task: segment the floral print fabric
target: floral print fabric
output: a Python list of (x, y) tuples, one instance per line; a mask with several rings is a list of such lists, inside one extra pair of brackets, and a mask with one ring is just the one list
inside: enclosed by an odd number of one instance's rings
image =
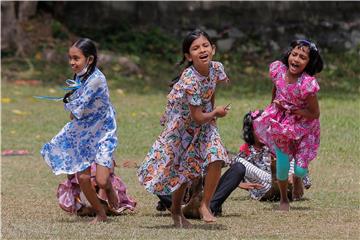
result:
[(49, 142), (42, 147), (41, 153), (45, 161), (56, 175), (61, 174), (73, 174), (87, 169), (94, 162), (106, 167), (111, 168), (113, 155), (117, 145), (115, 111), (110, 101), (106, 78), (100, 70), (96, 68), (86, 81), (82, 81), (82, 86), (72, 94), (70, 102), (65, 104), (65, 109), (71, 112), (75, 117), (72, 121), (68, 122), (58, 134)]
[(193, 66), (188, 67), (182, 74), (179, 81), (175, 84), (167, 97), (168, 101), (164, 115), (162, 119), (165, 128), (155, 142), (148, 153), (143, 164), (138, 171), (139, 182), (150, 192), (159, 195), (167, 195), (179, 188), (184, 183), (188, 182), (202, 175), (209, 163), (220, 160), (229, 163), (227, 152), (222, 143), (217, 128), (215, 120), (200, 126), (191, 119), (189, 105), (200, 106), (204, 112), (211, 112), (213, 108), (211, 101), (218, 81), (227, 81), (228, 79), (224, 71), (222, 64), (218, 62), (211, 62), (209, 77), (205, 77), (199, 74)]
[(293, 110), (307, 108), (306, 98), (311, 94), (316, 94), (320, 88), (315, 78), (304, 72), (295, 83), (289, 84), (285, 81), (285, 76), (287, 69), (286, 65), (279, 61), (275, 61), (270, 66), (270, 76), (276, 88), (276, 95), (274, 100), (278, 100), (284, 110), (277, 107), (275, 103), (270, 104), (264, 111), (261, 116), (254, 120), (253, 124), (255, 132), (261, 142), (265, 144), (271, 149), (272, 153), (275, 153), (274, 148), (276, 144), (281, 150), (290, 155), (290, 158), (295, 158), (296, 164), (303, 168), (307, 168), (310, 161), (316, 157), (320, 141), (320, 123), (319, 119), (310, 120), (290, 113), (285, 110)]
[[(83, 207), (87, 205), (81, 201), (81, 191), (79, 183), (76, 175), (73, 175), (71, 178), (66, 180), (59, 184), (57, 191), (57, 195), (59, 206), (65, 211), (71, 213), (76, 213)], [(127, 188), (123, 181), (119, 177), (114, 174), (113, 170), (111, 170), (110, 177), (110, 181), (118, 198), (118, 202), (119, 208), (126, 210), (134, 211), (137, 204), (137, 202), (127, 194)], [(91, 182), (94, 187), (98, 185), (97, 184), (95, 179), (96, 173), (96, 165), (94, 162), (91, 166)], [(101, 198), (99, 194), (97, 198)], [(102, 200), (107, 200), (106, 198)]]

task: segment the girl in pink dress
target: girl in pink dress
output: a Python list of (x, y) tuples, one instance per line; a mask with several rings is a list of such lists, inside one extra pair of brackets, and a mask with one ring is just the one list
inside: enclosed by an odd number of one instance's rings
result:
[(264, 111), (262, 115), (255, 120), (253, 124), (255, 132), (262, 143), (266, 144), (277, 157), (276, 165), (278, 182), (281, 197), (280, 202), (280, 210), (289, 211), (289, 201), (286, 192), (288, 181), (288, 173), (290, 166), (289, 159), (294, 158), (296, 163), (294, 171), (297, 177), (294, 183), (294, 194), (296, 195), (302, 178), (308, 171), (308, 163), (316, 157), (320, 141), (320, 120), (319, 122), (320, 111), (316, 93), (320, 90), (319, 85), (314, 75), (322, 71), (323, 63), (319, 51), (314, 43), (306, 40), (298, 40), (291, 43), (290, 48), (281, 61), (276, 61), (270, 64), (270, 76), (274, 85), (273, 89), (272, 102)]
[(181, 209), (181, 203), (185, 189), (190, 182), (206, 173), (205, 179), (204, 194), (199, 210), (200, 214), (205, 222), (213, 222), (217, 219), (212, 215), (209, 205), (220, 178), (222, 165), (229, 162), (227, 152), (222, 143), (216, 124), (216, 118), (225, 117), (229, 108), (222, 106), (214, 107), (216, 85), (220, 82), (228, 81), (223, 66), (220, 62), (211, 61), (215, 51), (215, 46), (205, 32), (196, 30), (187, 35), (183, 43), (183, 64), (187, 59), (188, 65), (174, 84), (171, 91), (168, 95), (168, 101), (162, 121), (165, 128), (150, 149), (143, 164), (138, 171), (139, 182), (150, 192), (159, 195), (167, 195), (172, 194), (172, 203), (171, 210), (174, 223), (176, 227), (191, 227), (190, 222), (185, 219)]
[[(71, 174), (73, 175), (68, 175), (68, 179), (59, 184), (57, 191), (57, 196), (60, 208), (71, 214), (75, 214), (79, 216), (95, 216), (96, 212), (82, 191), (79, 184), (78, 178), (76, 174)], [(127, 190), (126, 186), (120, 177), (116, 176), (114, 172), (114, 166), (110, 171), (110, 175), (109, 179), (117, 197), (118, 204), (118, 208), (116, 209), (109, 207), (109, 203), (107, 195), (105, 191), (99, 187), (95, 179), (97, 166), (94, 162), (91, 166), (91, 184), (93, 188), (97, 193), (97, 197), (102, 204), (104, 208), (107, 215), (118, 215), (122, 214), (125, 210), (134, 211), (136, 206), (137, 202), (127, 194)], [(115, 165), (115, 161), (113, 161), (113, 166)]]

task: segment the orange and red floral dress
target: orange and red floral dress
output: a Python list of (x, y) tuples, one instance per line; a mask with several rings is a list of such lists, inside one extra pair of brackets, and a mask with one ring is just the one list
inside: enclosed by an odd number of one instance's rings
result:
[(219, 62), (211, 62), (209, 77), (202, 76), (193, 66), (188, 67), (182, 74), (179, 81), (174, 85), (168, 96), (168, 100), (163, 120), (165, 128), (152, 146), (138, 172), (139, 182), (150, 192), (159, 195), (167, 195), (178, 189), (184, 183), (186, 183), (204, 174), (208, 164), (215, 161), (223, 161), (227, 164), (229, 161), (227, 152), (221, 140), (215, 120), (198, 126), (191, 117), (189, 105), (197, 106), (201, 106), (204, 112), (211, 112), (213, 108), (211, 100), (215, 91), (217, 82), (229, 80), (224, 70), (223, 65)]

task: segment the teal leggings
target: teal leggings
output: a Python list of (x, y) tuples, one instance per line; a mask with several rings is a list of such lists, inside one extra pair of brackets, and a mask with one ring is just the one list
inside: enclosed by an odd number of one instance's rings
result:
[[(277, 158), (276, 163), (276, 175), (278, 180), (283, 181), (288, 179), (288, 174), (290, 169), (290, 165), (289, 156), (283, 152), (277, 147), (275, 147), (276, 155)], [(302, 178), (307, 174), (308, 170), (305, 168), (300, 167), (295, 164), (294, 169), (294, 171), (295, 175), (301, 178)]]

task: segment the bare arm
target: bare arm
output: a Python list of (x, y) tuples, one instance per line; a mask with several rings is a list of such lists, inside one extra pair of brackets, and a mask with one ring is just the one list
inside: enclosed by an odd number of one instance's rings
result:
[(209, 122), (215, 118), (216, 117), (225, 117), (228, 111), (225, 107), (221, 106), (216, 107), (214, 110), (208, 113), (203, 112), (201, 106), (197, 106), (189, 105), (190, 110), (190, 114), (192, 118), (196, 123), (201, 125), (205, 123)]
[(276, 95), (276, 87), (274, 84), (272, 91), (272, 97), (271, 104), (274, 100)]
[(292, 113), (298, 115), (299, 115), (308, 119), (318, 119), (320, 116), (320, 110), (317, 97), (316, 95), (309, 95), (306, 99), (307, 105), (308, 107), (304, 109), (293, 110)]

